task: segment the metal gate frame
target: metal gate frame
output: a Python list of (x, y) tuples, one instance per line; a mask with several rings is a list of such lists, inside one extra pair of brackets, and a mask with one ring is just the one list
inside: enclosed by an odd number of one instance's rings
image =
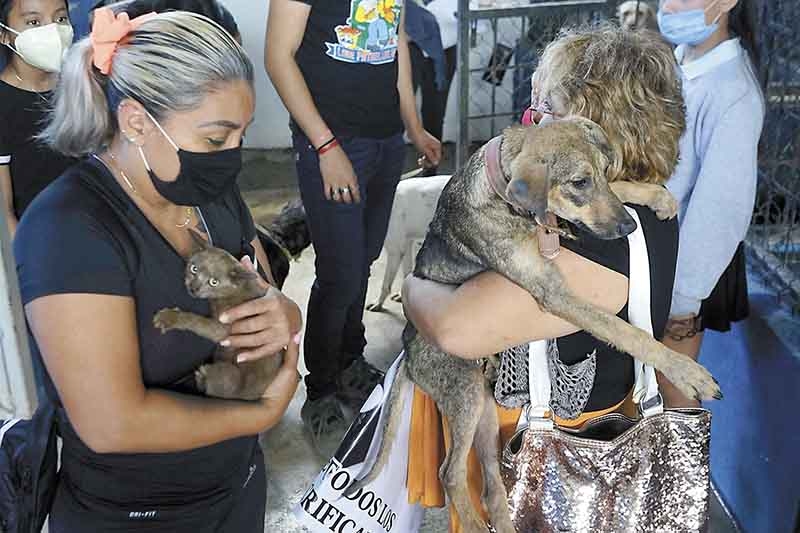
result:
[[(459, 169), (470, 155), (470, 146), (473, 140), (485, 141), (489, 139), (474, 139), (470, 134), (471, 122), (478, 120), (490, 120), (490, 138), (512, 122), (513, 118), (520, 114), (521, 109), (497, 109), (498, 88), (492, 84), (489, 111), (484, 113), (470, 114), (471, 97), (474, 90), (472, 77), (486, 70), (487, 64), (475, 65), (472, 61), (471, 52), (476, 43), (479, 20), (492, 27), (492, 51), (498, 45), (498, 23), (505, 19), (520, 19), (520, 38), (524, 38), (537, 21), (541, 21), (546, 37), (535, 42), (541, 48), (555, 37), (564, 24), (574, 25), (602, 19), (612, 16), (618, 4), (618, 0), (586, 0), (542, 1), (532, 0), (529, 4), (510, 7), (470, 8), (476, 0), (459, 0), (458, 9), (459, 30), (458, 41), (458, 60), (459, 122), (456, 152), (456, 165)], [(530, 68), (531, 64), (519, 64), (516, 59), (505, 68), (510, 72), (522, 68)]]

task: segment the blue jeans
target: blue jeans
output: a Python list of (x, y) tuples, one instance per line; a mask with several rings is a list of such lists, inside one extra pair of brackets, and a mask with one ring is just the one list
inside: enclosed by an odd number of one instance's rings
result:
[(363, 353), (366, 342), (363, 317), (370, 266), (380, 254), (386, 234), (396, 187), (400, 177), (405, 156), (405, 147), (402, 133), (383, 139), (357, 138), (340, 138), (339, 142), (352, 163), (361, 195), (361, 202), (357, 204), (339, 203), (325, 199), (318, 156), (305, 135), (295, 131), (293, 138), (300, 193), (307, 215), (312, 241), (316, 256), (315, 269), (316, 278), (312, 287), (307, 312), (304, 351), (304, 359), (309, 373), (305, 379), (309, 399), (316, 399), (335, 392), (338, 375)]

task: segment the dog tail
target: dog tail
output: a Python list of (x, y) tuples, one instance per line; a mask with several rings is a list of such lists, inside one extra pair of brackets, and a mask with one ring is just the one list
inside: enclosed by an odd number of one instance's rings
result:
[(382, 430), (382, 437), (379, 449), (374, 464), (364, 477), (355, 481), (344, 493), (348, 496), (355, 494), (361, 489), (374, 481), (382, 471), (388, 462), (392, 447), (397, 435), (404, 410), (404, 388), (409, 379), (405, 367), (405, 360), (399, 364), (387, 399), (383, 407), (388, 410)]

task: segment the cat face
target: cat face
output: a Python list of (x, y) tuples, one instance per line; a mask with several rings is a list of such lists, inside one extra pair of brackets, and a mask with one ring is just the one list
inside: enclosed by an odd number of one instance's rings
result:
[(190, 230), (195, 244), (195, 250), (187, 262), (185, 273), (185, 285), (190, 295), (196, 298), (209, 299), (225, 298), (239, 295), (245, 283), (256, 278), (257, 274), (244, 266), (234, 257), (225, 250), (211, 246), (201, 237)]

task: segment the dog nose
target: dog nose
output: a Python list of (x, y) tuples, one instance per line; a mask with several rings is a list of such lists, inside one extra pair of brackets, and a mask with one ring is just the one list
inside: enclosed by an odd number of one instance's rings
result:
[(629, 219), (623, 221), (618, 224), (618, 231), (621, 236), (626, 236), (635, 231), (637, 227), (637, 223), (631, 218), (627, 218)]

